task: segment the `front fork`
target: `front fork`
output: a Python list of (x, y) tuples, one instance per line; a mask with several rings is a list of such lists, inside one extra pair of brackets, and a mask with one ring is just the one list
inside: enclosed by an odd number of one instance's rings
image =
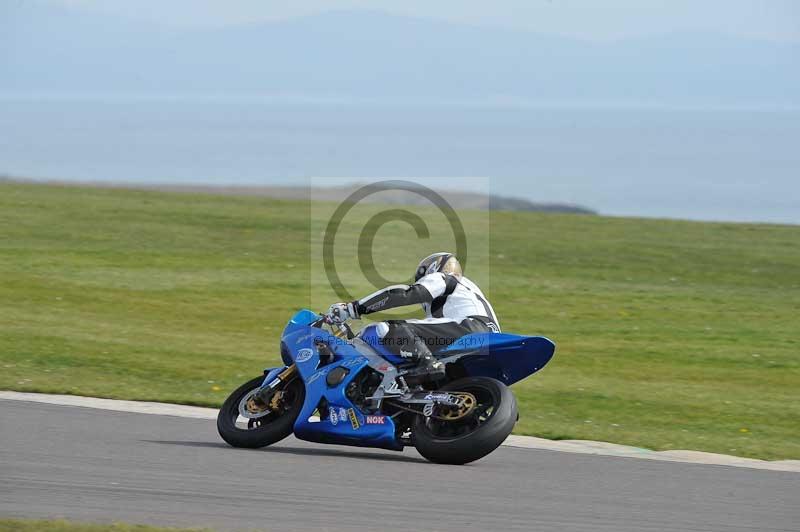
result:
[(259, 390), (253, 397), (257, 401), (263, 405), (269, 405), (281, 384), (287, 383), (297, 375), (297, 367), (295, 363), (286, 368), (268, 382), (265, 382)]

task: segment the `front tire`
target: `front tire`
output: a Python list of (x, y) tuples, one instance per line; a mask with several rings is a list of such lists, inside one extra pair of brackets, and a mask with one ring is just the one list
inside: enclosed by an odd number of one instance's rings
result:
[(499, 447), (511, 433), (518, 417), (516, 400), (510, 389), (499, 381), (485, 377), (470, 377), (451, 382), (442, 387), (440, 391), (468, 392), (474, 395), (478, 401), (475, 413), (465, 420), (453, 422), (439, 421), (421, 416), (416, 417), (413, 428), (414, 444), (419, 453), (427, 459), (436, 463), (462, 465), (484, 457)]
[(246, 428), (242, 424), (240, 413), (240, 404), (251, 392), (261, 387), (264, 381), (263, 375), (244, 384), (232, 393), (225, 401), (218, 414), (217, 423), (218, 431), (223, 440), (234, 447), (245, 448), (259, 448), (274, 444), (292, 434), (295, 422), (303, 405), (305, 397), (305, 387), (302, 379), (296, 378), (281, 387), (287, 397), (284, 411), (280, 413), (270, 412), (263, 417), (257, 419), (245, 420)]

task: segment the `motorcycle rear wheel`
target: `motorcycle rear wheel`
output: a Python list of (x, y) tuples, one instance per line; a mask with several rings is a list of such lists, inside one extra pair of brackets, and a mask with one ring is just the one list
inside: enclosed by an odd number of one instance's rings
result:
[(278, 442), (292, 434), (295, 422), (303, 405), (305, 397), (305, 386), (301, 379), (297, 378), (281, 386), (285, 399), (284, 411), (280, 413), (270, 412), (261, 418), (248, 420), (240, 417), (240, 403), (252, 392), (262, 386), (265, 377), (260, 376), (242, 385), (227, 398), (219, 412), (217, 420), (218, 431), (223, 440), (234, 447), (245, 448), (261, 448)]
[(414, 422), (412, 433), (415, 447), (422, 456), (434, 463), (461, 465), (483, 458), (500, 446), (511, 433), (518, 417), (518, 411), (515, 397), (509, 388), (499, 381), (485, 377), (470, 377), (447, 383), (440, 391), (467, 392), (475, 396), (478, 404), (473, 413), (465, 419), (454, 422), (440, 421), (418, 415)]

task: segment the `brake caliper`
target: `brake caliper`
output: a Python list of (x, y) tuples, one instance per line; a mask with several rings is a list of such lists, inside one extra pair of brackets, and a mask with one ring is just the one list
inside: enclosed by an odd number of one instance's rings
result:
[(274, 394), (269, 404), (269, 409), (274, 412), (278, 413), (282, 412), (283, 406), (283, 400), (285, 392), (281, 390), (277, 390)]
[(246, 400), (245, 407), (247, 412), (253, 415), (257, 415), (262, 413), (266, 411), (270, 406), (261, 401), (257, 396), (253, 395)]

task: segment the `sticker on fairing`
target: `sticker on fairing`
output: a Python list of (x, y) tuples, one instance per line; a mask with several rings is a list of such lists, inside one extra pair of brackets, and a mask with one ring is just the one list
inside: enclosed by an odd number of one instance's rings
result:
[(301, 363), (305, 362), (309, 360), (313, 357), (313, 350), (308, 348), (300, 349), (295, 360), (297, 363)]
[(354, 358), (348, 359), (341, 363), (341, 366), (347, 368), (351, 368), (358, 365), (367, 360), (363, 357), (356, 357)]
[(352, 408), (347, 411), (353, 430), (357, 430), (361, 427), (354, 409), (353, 410)]
[(315, 336), (315, 333), (311, 333), (301, 336), (296, 340), (296, 344), (298, 345), (303, 343)]
[(328, 371), (329, 368), (325, 368), (317, 372), (310, 377), (306, 380), (306, 384), (310, 385), (311, 384), (320, 378), (326, 375)]

